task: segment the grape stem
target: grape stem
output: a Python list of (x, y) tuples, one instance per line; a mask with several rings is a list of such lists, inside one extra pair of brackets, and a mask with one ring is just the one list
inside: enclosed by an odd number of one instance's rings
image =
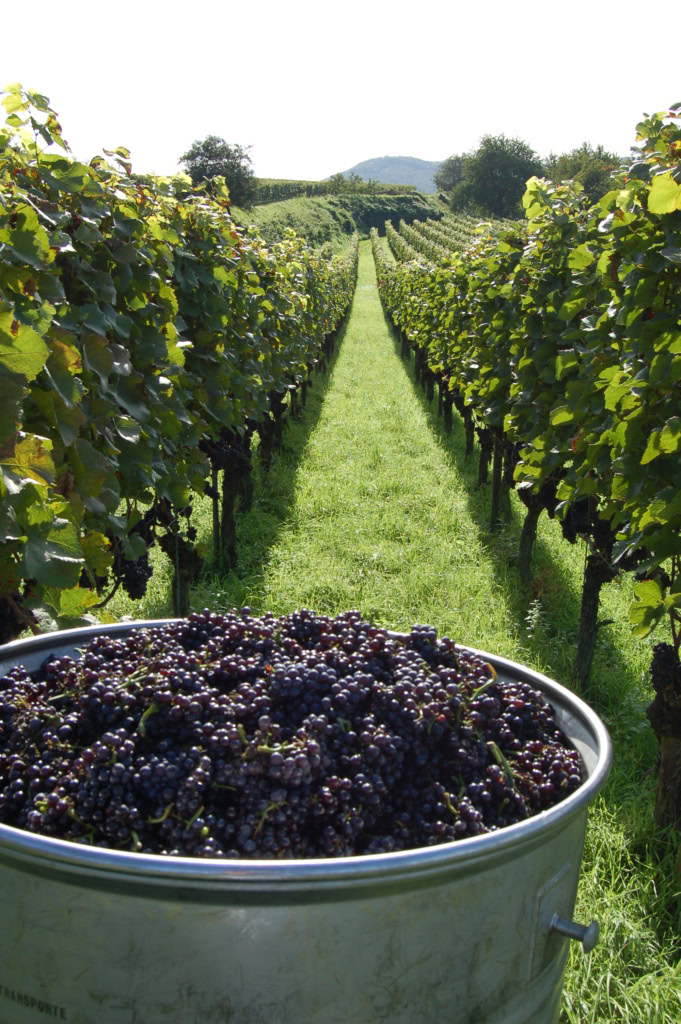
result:
[(448, 809), (453, 816), (457, 819), (459, 818), (459, 812), (452, 802), (450, 794), (447, 792), (445, 792), (444, 797), (444, 801)]
[(509, 763), (501, 750), (495, 741), (488, 741), (487, 746), (493, 755), (498, 764), (503, 768), (508, 784), (515, 789), (515, 779)]
[(204, 810), (204, 806), (202, 804), (193, 815), (190, 819), (185, 822), (186, 827), (186, 831), (190, 831), (191, 827), (198, 817), (202, 814)]
[(159, 705), (155, 702), (153, 702), (145, 711), (141, 717), (137, 727), (137, 731), (143, 738), (146, 734), (146, 722), (148, 718), (159, 710)]
[(170, 803), (165, 809), (163, 813), (160, 817), (154, 818), (146, 818), (147, 823), (152, 824), (157, 824), (161, 823), (166, 820), (169, 816), (171, 812), (174, 805), (173, 803)]
[[(470, 698), (471, 701), (477, 699), (477, 697), (496, 681), (497, 677), (493, 669), (492, 670), (494, 673), (493, 677), (488, 680), (476, 689), (472, 691)], [(493, 666), (488, 666), (491, 668)]]
[(274, 810), (288, 802), (284, 800), (280, 803), (271, 802), (262, 812), (257, 825), (254, 831), (254, 835), (258, 835), (262, 828), (268, 815)]
[(121, 584), (122, 581), (119, 577), (116, 581), (110, 593), (100, 602), (92, 606), (92, 610), (95, 610), (103, 608), (110, 602), (117, 592)]

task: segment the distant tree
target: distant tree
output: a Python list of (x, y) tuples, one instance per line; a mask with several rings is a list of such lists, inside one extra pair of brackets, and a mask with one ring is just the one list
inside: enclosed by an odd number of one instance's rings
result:
[(527, 179), (543, 173), (542, 164), (538, 156), (526, 142), (516, 138), (507, 138), (504, 134), (496, 136), (487, 135), (483, 137), (477, 150), (464, 158), (461, 179), (452, 191), (451, 202), (453, 210), (470, 210), (477, 213), (505, 218), (521, 216), (521, 201)]
[[(339, 171), (328, 179), (332, 191), (340, 193), (354, 193), (371, 191), (368, 184), (358, 173), (354, 172), (347, 175)], [(372, 183), (374, 191), (377, 183)]]
[(595, 204), (611, 187), (611, 173), (618, 169), (622, 161), (621, 157), (604, 149), (601, 145), (594, 147), (585, 142), (580, 147), (559, 155), (551, 154), (544, 162), (544, 174), (555, 182), (574, 179), (581, 183), (590, 202)]
[(179, 157), (195, 185), (218, 176), (223, 176), (229, 189), (231, 201), (238, 206), (247, 207), (254, 201), (256, 190), (256, 184), (247, 147), (227, 144), (224, 139), (209, 134), (205, 139), (194, 142), (187, 152)]
[(469, 157), (465, 154), (454, 154), (441, 163), (438, 169), (434, 175), (434, 180), (436, 187), (440, 190), (448, 192), (453, 190), (460, 182), (463, 176), (465, 162)]
[(342, 172), (337, 172), (328, 179), (329, 181), (330, 190), (334, 192), (343, 192), (346, 188), (346, 180)]

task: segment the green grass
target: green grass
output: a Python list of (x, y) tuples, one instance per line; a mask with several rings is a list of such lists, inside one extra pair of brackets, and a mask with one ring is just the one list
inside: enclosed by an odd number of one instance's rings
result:
[(323, 197), (301, 197), (255, 206), (247, 210), (232, 207), (232, 213), (237, 223), (243, 226), (254, 225), (268, 242), (280, 240), (287, 228), (292, 228), (312, 246), (319, 246), (330, 242), (335, 252), (343, 251), (355, 229), (365, 238), (373, 226), (382, 230), (386, 220), (390, 219), (396, 224), (402, 219), (410, 221), (441, 215), (444, 208), (435, 197), (411, 192), (402, 196), (349, 194)]
[[(221, 608), (249, 604), (254, 611), (284, 612), (304, 606), (331, 613), (356, 606), (368, 617), (398, 630), (426, 621), (458, 641), (521, 661), (568, 685), (572, 674), (584, 549), (566, 544), (555, 521), (540, 524), (533, 582), (522, 581), (513, 563), (523, 512), (514, 500), (512, 521), (499, 536), (488, 534), (489, 489), (477, 487), (475, 458), (465, 459), (463, 429), (458, 420), (448, 436), (402, 362), (379, 305), (369, 245), (362, 243), (358, 285), (351, 314), (327, 376), (317, 378), (302, 416), (288, 425), (284, 444), (266, 480), (260, 473), (256, 456), (256, 499), (252, 511), (241, 519), (239, 570), (224, 577), (208, 571), (194, 595), (194, 605)], [(654, 832), (652, 816), (656, 743), (644, 717), (648, 695), (646, 675), (653, 639), (633, 641), (626, 622), (631, 581), (611, 583), (603, 593), (603, 617), (616, 621), (601, 631), (587, 697), (611, 730), (615, 754), (611, 778), (590, 814), (576, 920), (601, 922), (601, 942), (587, 958), (576, 948), (571, 953), (565, 983), (563, 1024), (677, 1024), (681, 1017), (681, 884), (673, 864), (680, 836)], [(169, 583), (162, 565), (147, 599), (136, 608), (116, 597), (115, 614), (167, 615)], [(197, 524), (204, 539), (209, 541), (209, 508), (202, 504)]]
[(355, 223), (349, 212), (329, 197), (299, 197), (253, 207), (249, 210), (231, 209), (236, 221), (243, 226), (256, 225), (265, 239), (271, 242), (279, 240), (287, 228), (292, 228), (313, 246), (320, 246), (329, 242), (338, 253), (346, 246), (355, 228)]

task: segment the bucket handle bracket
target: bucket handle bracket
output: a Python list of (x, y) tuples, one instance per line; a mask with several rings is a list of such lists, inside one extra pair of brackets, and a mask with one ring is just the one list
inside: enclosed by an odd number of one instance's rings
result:
[(554, 913), (549, 926), (549, 931), (558, 933), (571, 939), (581, 942), (585, 953), (591, 952), (597, 943), (599, 938), (599, 925), (595, 920), (586, 926), (561, 917), (556, 913)]

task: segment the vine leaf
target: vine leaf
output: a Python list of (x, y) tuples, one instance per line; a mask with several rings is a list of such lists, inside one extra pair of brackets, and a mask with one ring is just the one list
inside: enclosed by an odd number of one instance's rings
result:
[(42, 370), (49, 355), (49, 349), (40, 335), (30, 327), (15, 320), (13, 313), (2, 311), (0, 315), (0, 367), (11, 374), (23, 377), (26, 382), (34, 380)]
[(641, 639), (649, 635), (665, 613), (665, 607), (662, 589), (656, 580), (650, 579), (637, 583), (634, 588), (634, 603), (630, 606), (629, 619), (633, 634)]
[(23, 556), (25, 578), (33, 579), (47, 587), (69, 588), (77, 585), (84, 564), (77, 530), (73, 524), (64, 519), (55, 519), (51, 527), (45, 533), (43, 524), (40, 524), (29, 533)]
[(672, 171), (654, 176), (648, 199), (648, 210), (652, 213), (662, 215), (670, 213), (681, 209), (681, 185), (677, 184), (673, 177)]

